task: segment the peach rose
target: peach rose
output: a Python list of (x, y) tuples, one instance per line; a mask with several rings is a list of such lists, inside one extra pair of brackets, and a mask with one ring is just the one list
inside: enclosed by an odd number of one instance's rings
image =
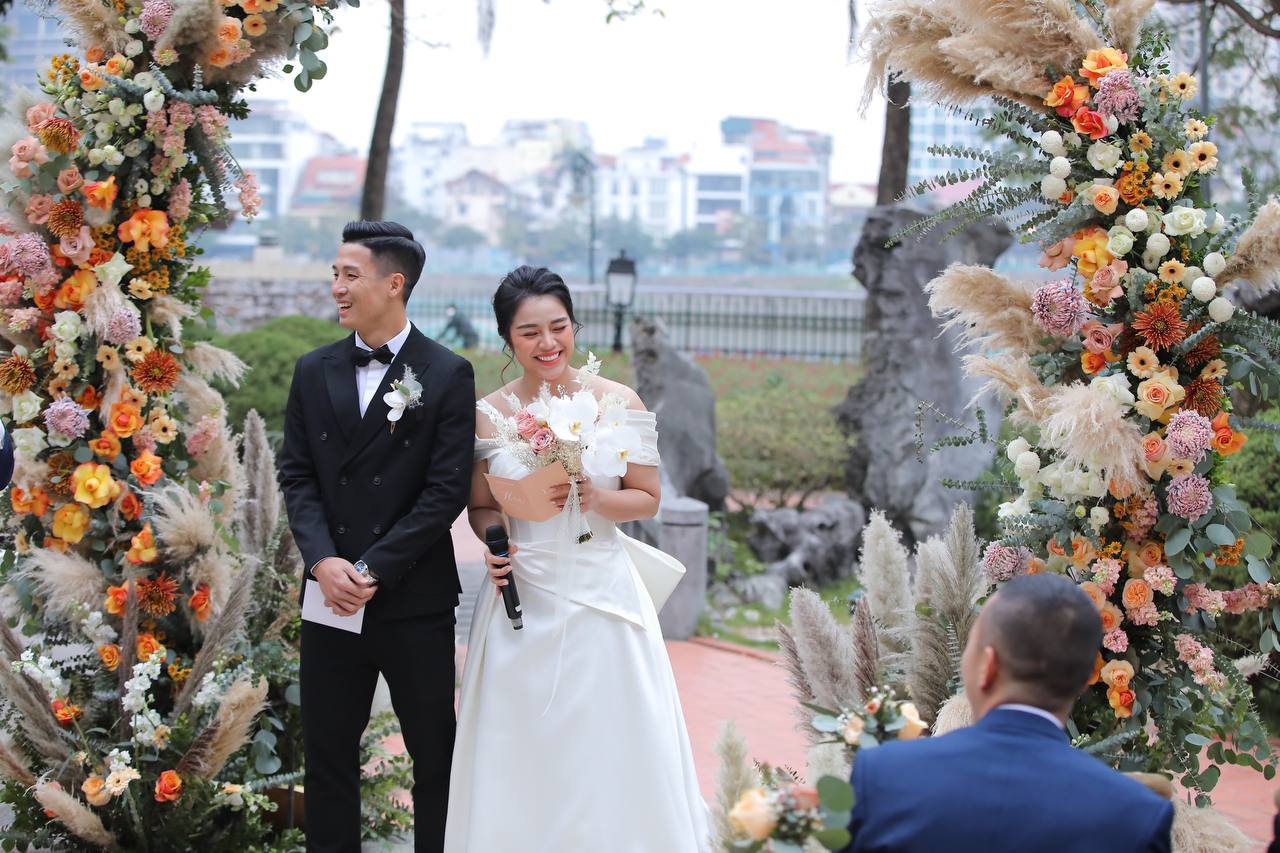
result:
[(1134, 610), (1153, 603), (1154, 595), (1149, 583), (1142, 578), (1131, 578), (1125, 584), (1122, 591), (1122, 601), (1126, 609)]
[(155, 801), (160, 802), (173, 802), (179, 799), (182, 793), (183, 783), (181, 778), (175, 770), (165, 770), (160, 774), (155, 786)]
[(777, 816), (773, 807), (763, 789), (755, 788), (744, 793), (729, 813), (729, 820), (734, 829), (754, 841), (762, 841), (768, 839), (777, 825)]
[(128, 59), (122, 54), (115, 54), (105, 62), (104, 68), (107, 73), (114, 76), (119, 76), (126, 72), (130, 63)]
[(209, 64), (218, 68), (224, 68), (230, 65), (234, 59), (234, 53), (225, 46), (220, 46), (208, 56), (208, 60)]
[(130, 465), (130, 471), (144, 487), (150, 487), (163, 477), (163, 472), (161, 459), (150, 451), (143, 451)]
[(105, 181), (95, 181), (84, 184), (84, 194), (90, 207), (105, 211), (110, 210), (116, 199), (118, 190), (114, 174)]
[(56, 114), (56, 107), (53, 103), (45, 102), (40, 102), (28, 108), (25, 114), (27, 127), (30, 132), (34, 133), (42, 123)]
[(105, 781), (101, 776), (91, 775), (81, 784), (81, 790), (90, 805), (98, 807), (106, 805), (112, 798), (110, 791), (106, 788)]
[(121, 585), (117, 586), (109, 586), (107, 590), (107, 596), (104, 603), (104, 608), (106, 612), (112, 615), (119, 615), (123, 614), (127, 605), (128, 595), (128, 589), (127, 585)]
[(906, 724), (898, 733), (898, 740), (909, 740), (918, 738), (927, 730), (927, 726), (920, 717), (916, 706), (910, 702), (903, 702), (900, 707), (900, 712), (906, 720)]
[(1095, 607), (1101, 610), (1106, 601), (1106, 594), (1094, 581), (1085, 581), (1080, 584), (1081, 590), (1085, 592), (1093, 603)]
[(147, 522), (141, 531), (131, 539), (131, 546), (126, 555), (127, 560), (134, 565), (141, 565), (154, 562), (158, 556), (154, 535), (150, 523)]
[(1147, 540), (1140, 545), (1138, 549), (1138, 558), (1145, 567), (1151, 567), (1163, 564), (1165, 559), (1163, 546), (1159, 542), (1152, 540)]
[(1107, 47), (1089, 51), (1079, 70), (1080, 74), (1089, 80), (1092, 85), (1097, 89), (1102, 78), (1113, 71), (1127, 69), (1127, 54), (1114, 48)]
[(1165, 457), (1167, 450), (1167, 446), (1164, 440), (1158, 433), (1153, 432), (1146, 435), (1142, 441), (1142, 446), (1145, 460), (1149, 463), (1156, 463), (1162, 461)]
[(842, 736), (845, 742), (850, 745), (857, 745), (860, 737), (865, 729), (865, 724), (861, 717), (851, 714), (842, 730)]
[(1123, 620), (1123, 614), (1117, 606), (1109, 601), (1103, 603), (1100, 613), (1104, 635), (1120, 627)]
[(239, 19), (225, 15), (220, 22), (217, 29), (217, 37), (219, 42), (225, 45), (233, 45), (237, 43), (242, 36), (242, 25)]
[(140, 517), (142, 509), (142, 505), (140, 500), (132, 490), (126, 489), (124, 493), (118, 501), (116, 506), (123, 518), (128, 521), (133, 521)]
[(101, 63), (106, 57), (105, 49), (99, 46), (91, 46), (86, 50), (85, 57), (86, 61), (92, 63)]
[(1039, 261), (1040, 266), (1052, 271), (1063, 269), (1069, 264), (1072, 256), (1072, 248), (1075, 240), (1071, 238), (1064, 238), (1045, 249)]
[(100, 437), (89, 442), (89, 448), (95, 455), (111, 463), (118, 457), (121, 451), (121, 444), (119, 438), (111, 432), (104, 431)]
[(29, 224), (46, 224), (54, 202), (53, 196), (46, 194), (36, 194), (29, 197), (24, 213)]
[(1088, 96), (1088, 86), (1077, 83), (1071, 76), (1065, 76), (1054, 84), (1050, 92), (1044, 99), (1044, 104), (1054, 108), (1059, 115), (1065, 118), (1070, 117), (1084, 104)]
[(79, 73), (80, 84), (83, 89), (87, 91), (94, 91), (106, 87), (106, 82), (100, 75), (100, 69), (93, 64), (82, 67)]
[(1140, 383), (1137, 389), (1137, 401), (1134, 407), (1138, 413), (1152, 420), (1158, 420), (1169, 408), (1182, 402), (1185, 397), (1185, 390), (1166, 373), (1158, 373)]
[(1109, 131), (1105, 119), (1101, 114), (1081, 106), (1071, 118), (1074, 129), (1079, 133), (1087, 136), (1091, 139), (1096, 141), (1108, 135)]
[(1103, 184), (1091, 184), (1086, 193), (1086, 198), (1100, 214), (1109, 215), (1116, 213), (1119, 200), (1118, 192), (1115, 187)]
[(1117, 718), (1128, 718), (1132, 716), (1133, 711), (1132, 707), (1136, 698), (1133, 691), (1125, 689), (1116, 689), (1114, 688), (1107, 691), (1108, 700)]
[(78, 167), (73, 165), (60, 171), (57, 177), (57, 184), (59, 191), (65, 195), (68, 195), (81, 187), (84, 182)]
[(1117, 659), (1106, 663), (1102, 668), (1100, 674), (1101, 680), (1111, 688), (1122, 689), (1128, 689), (1135, 674), (1134, 666), (1126, 660)]
[(119, 666), (120, 660), (120, 647), (112, 642), (98, 647), (97, 650), (104, 668), (111, 672), (115, 672)]

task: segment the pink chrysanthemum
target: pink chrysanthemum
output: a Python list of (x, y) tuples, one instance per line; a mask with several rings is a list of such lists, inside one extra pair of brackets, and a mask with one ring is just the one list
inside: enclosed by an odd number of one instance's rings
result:
[(1025, 548), (1016, 548), (993, 542), (987, 548), (982, 558), (982, 567), (991, 583), (1002, 583), (1026, 572), (1030, 565), (1031, 553)]
[(57, 433), (69, 439), (74, 440), (79, 438), (88, 430), (89, 424), (87, 412), (83, 409), (73, 400), (67, 397), (62, 397), (52, 402), (44, 412), (44, 422), (47, 429), (51, 432)]
[(168, 26), (173, 15), (174, 9), (166, 0), (145, 0), (139, 19), (140, 28), (147, 37), (153, 41), (158, 40), (164, 33)]
[(1194, 522), (1209, 511), (1213, 505), (1213, 498), (1208, 480), (1201, 475), (1192, 474), (1175, 477), (1168, 486), (1166, 497), (1168, 510), (1175, 515), (1189, 522)]
[(1058, 337), (1069, 337), (1079, 332), (1085, 323), (1087, 314), (1087, 303), (1070, 278), (1058, 281), (1047, 283), (1036, 290), (1033, 297), (1032, 312), (1036, 322), (1049, 333)]
[(1203, 458), (1213, 439), (1214, 433), (1210, 420), (1197, 412), (1188, 410), (1183, 410), (1174, 415), (1169, 422), (1166, 437), (1167, 445), (1172, 458), (1189, 460), (1194, 464), (1198, 464)]
[(120, 346), (141, 336), (142, 331), (141, 320), (137, 313), (126, 308), (122, 308), (116, 311), (109, 319), (105, 336), (106, 340), (113, 345)]
[(1091, 567), (1093, 574), (1092, 581), (1109, 595), (1113, 594), (1119, 579), (1122, 568), (1120, 561), (1112, 558), (1102, 558), (1095, 561)]
[(1113, 116), (1122, 123), (1133, 122), (1139, 115), (1140, 101), (1130, 73), (1126, 71), (1113, 71), (1101, 79), (1094, 100), (1099, 112), (1106, 116)]
[(52, 269), (52, 261), (48, 246), (35, 234), (25, 233), (18, 236), (11, 244), (11, 262), (23, 275), (29, 278), (37, 278), (47, 275)]
[(1122, 654), (1128, 649), (1129, 641), (1127, 634), (1122, 628), (1115, 628), (1104, 636), (1102, 645), (1110, 651), (1117, 654)]

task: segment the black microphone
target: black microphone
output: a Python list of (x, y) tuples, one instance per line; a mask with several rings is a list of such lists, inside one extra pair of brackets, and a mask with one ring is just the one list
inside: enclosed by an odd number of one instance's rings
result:
[[(499, 587), (503, 599), (507, 614), (513, 629), (518, 630), (523, 628), (522, 610), (515, 582), (514, 570), (512, 569), (505, 577), (507, 585)], [(507, 531), (500, 525), (491, 525), (486, 530), (485, 540), (487, 548), (495, 557), (507, 557), (509, 550)]]

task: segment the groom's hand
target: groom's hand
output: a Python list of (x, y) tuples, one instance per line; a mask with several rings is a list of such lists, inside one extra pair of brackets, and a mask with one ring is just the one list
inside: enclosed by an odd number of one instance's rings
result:
[(311, 572), (319, 584), (327, 606), (338, 616), (348, 616), (353, 614), (366, 604), (376, 591), (376, 585), (367, 582), (355, 569), (352, 563), (339, 557), (329, 557), (319, 562)]

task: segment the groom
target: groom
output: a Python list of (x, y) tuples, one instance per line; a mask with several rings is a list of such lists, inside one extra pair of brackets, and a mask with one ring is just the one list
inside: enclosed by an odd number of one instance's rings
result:
[[(346, 226), (333, 270), (332, 292), (341, 325), (355, 334), (299, 358), (290, 389), (279, 468), (291, 529), (306, 565), (306, 579), (316, 581), (325, 606), (341, 617), (364, 610), (360, 634), (306, 620), (302, 622), (300, 672), (305, 764), (307, 850), (358, 853), (360, 846), (360, 747), (379, 673), (385, 677), (414, 768), (415, 845), (419, 852), (442, 850), (454, 730), (454, 612), (460, 589), (449, 529), (468, 501), (474, 440), (475, 404), (473, 373), (470, 363), (424, 336), (406, 320), (406, 303), (424, 265), (425, 253), (410, 231), (397, 223), (361, 221)], [(384, 397), (408, 370), (422, 386), (420, 403), (406, 407), (396, 422)]]

